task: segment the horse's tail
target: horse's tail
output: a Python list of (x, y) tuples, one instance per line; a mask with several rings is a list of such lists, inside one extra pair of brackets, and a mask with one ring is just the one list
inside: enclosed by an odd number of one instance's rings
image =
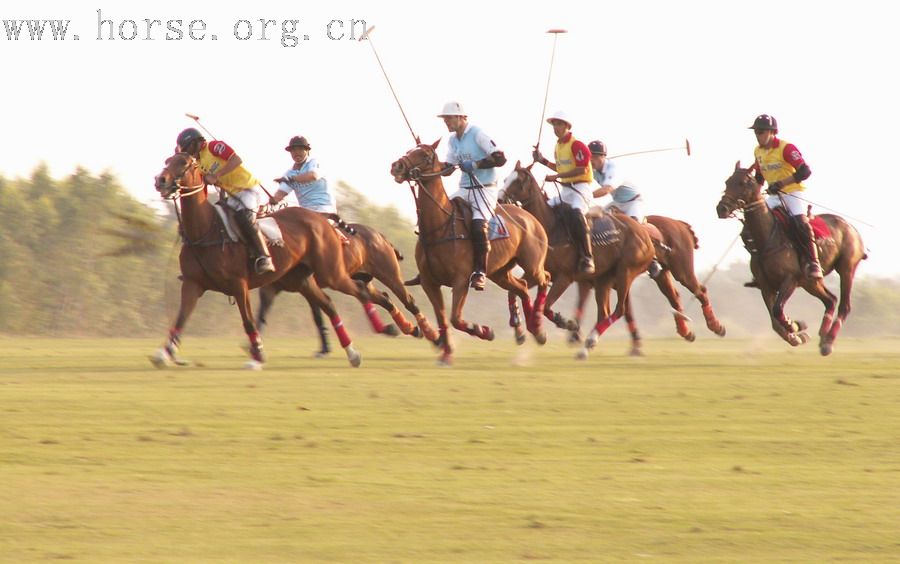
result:
[(404, 260), (404, 256), (402, 254), (389, 240), (388, 243), (390, 245), (394, 252), (396, 257), (397, 257), (398, 261), (402, 261)]
[(690, 235), (693, 241), (693, 246), (694, 250), (699, 249), (699, 240), (694, 231), (691, 225), (686, 222), (679, 220), (679, 222), (683, 224), (686, 228)]

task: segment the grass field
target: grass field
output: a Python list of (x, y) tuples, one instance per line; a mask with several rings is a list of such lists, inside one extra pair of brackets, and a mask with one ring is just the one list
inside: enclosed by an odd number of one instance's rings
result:
[(364, 366), (351, 370), (340, 352), (325, 360), (311, 359), (314, 341), (267, 340), (269, 363), (262, 373), (240, 370), (244, 357), (233, 339), (186, 339), (183, 353), (203, 366), (157, 372), (146, 359), (159, 340), (0, 339), (0, 561), (169, 562), (451, 562), (554, 561), (799, 562), (900, 560), (900, 339), (840, 340), (832, 357), (820, 358), (814, 344), (792, 350), (774, 337), (757, 341), (703, 338), (692, 344), (671, 340), (647, 340), (644, 359), (625, 357), (626, 341), (606, 340), (588, 362), (576, 362), (558, 333), (545, 348), (461, 339), (454, 368), (436, 368), (434, 352), (418, 340), (374, 338), (359, 340)]

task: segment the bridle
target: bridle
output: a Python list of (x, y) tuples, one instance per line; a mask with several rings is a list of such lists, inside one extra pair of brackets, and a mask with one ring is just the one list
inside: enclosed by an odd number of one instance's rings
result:
[[(525, 192), (525, 186), (527, 186), (528, 178), (522, 178), (523, 174), (530, 176), (533, 181), (535, 186), (537, 186), (537, 182), (534, 178), (529, 169), (523, 168), (516, 171), (517, 176), (516, 181), (520, 182), (520, 191)], [(504, 190), (505, 199), (509, 203), (518, 202), (522, 207), (526, 207), (537, 197), (533, 194), (524, 199), (518, 197), (512, 198), (508, 195), (508, 190)], [(546, 201), (546, 194), (542, 187), (538, 187), (533, 192), (540, 194)]]
[[(432, 170), (437, 160), (436, 153), (431, 145), (421, 144), (412, 149), (396, 161), (403, 167), (405, 171), (403, 179), (410, 184), (410, 188), (414, 199), (418, 216), (420, 212), (419, 201), (419, 194), (424, 193), (437, 205), (439, 209), (447, 215), (452, 215), (452, 211), (446, 210), (436, 198), (427, 190), (422, 190), (422, 184), (424, 180), (431, 178), (442, 176), (445, 170), (441, 169), (436, 171)], [(426, 156), (421, 162), (414, 164), (410, 156), (415, 150), (419, 150)]]
[[(745, 213), (752, 213), (765, 204), (765, 200), (761, 197), (751, 200), (733, 196), (727, 193), (727, 187), (725, 192), (719, 201), (730, 210), (728, 217), (735, 217), (736, 210), (741, 210)], [(745, 192), (750, 191), (749, 184), (755, 184), (749, 169), (745, 170), (741, 170), (744, 176), (741, 182), (741, 186)]]
[(175, 200), (191, 196), (205, 189), (206, 185), (201, 174), (200, 179), (198, 184), (185, 186), (182, 182), (189, 172), (193, 172), (199, 168), (199, 163), (197, 159), (187, 153), (180, 152), (174, 155), (165, 161), (167, 166), (175, 157), (183, 157), (186, 162), (181, 170), (172, 173), (173, 180), (169, 186), (161, 186), (157, 187), (168, 189), (168, 192), (162, 196), (165, 199)]

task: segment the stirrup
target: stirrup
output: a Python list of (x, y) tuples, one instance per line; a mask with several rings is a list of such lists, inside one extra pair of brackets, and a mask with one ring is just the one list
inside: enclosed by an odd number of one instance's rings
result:
[(747, 288), (759, 288), (758, 280), (757, 282), (756, 278), (752, 279), (748, 282), (744, 283), (743, 286)]
[(275, 268), (272, 261), (271, 257), (267, 256), (261, 256), (256, 259), (255, 264), (255, 269), (257, 274), (263, 274), (271, 272), (275, 272)]
[(470, 277), (470, 287), (477, 291), (484, 291), (486, 283), (486, 278), (485, 273), (478, 271), (474, 271)]

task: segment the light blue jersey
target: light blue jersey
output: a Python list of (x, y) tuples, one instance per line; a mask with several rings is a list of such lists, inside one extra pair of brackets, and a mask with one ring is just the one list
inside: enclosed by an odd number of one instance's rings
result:
[(593, 177), (599, 186), (610, 185), (614, 185), (616, 177), (616, 167), (614, 163), (607, 159), (604, 163), (601, 171), (596, 168), (593, 169)]
[[(449, 137), (449, 147), (445, 163), (457, 165), (466, 160), (478, 161), (501, 149), (480, 128), (468, 124), (461, 138), (455, 133)], [(487, 169), (475, 169), (474, 174), (480, 184), (485, 186), (496, 184), (496, 168)], [(461, 171), (460, 188), (469, 188), (477, 186), (467, 173)]]
[[(326, 178), (321, 174), (317, 160), (312, 157), (308, 157), (299, 169), (291, 168), (282, 176), (289, 181), (280, 183), (279, 191), (287, 193), (294, 193), (300, 206), (321, 213), (337, 213), (336, 206), (336, 200), (330, 189)], [(320, 177), (314, 181), (305, 183), (299, 183), (291, 179), (295, 177), (313, 171), (320, 172)]]

